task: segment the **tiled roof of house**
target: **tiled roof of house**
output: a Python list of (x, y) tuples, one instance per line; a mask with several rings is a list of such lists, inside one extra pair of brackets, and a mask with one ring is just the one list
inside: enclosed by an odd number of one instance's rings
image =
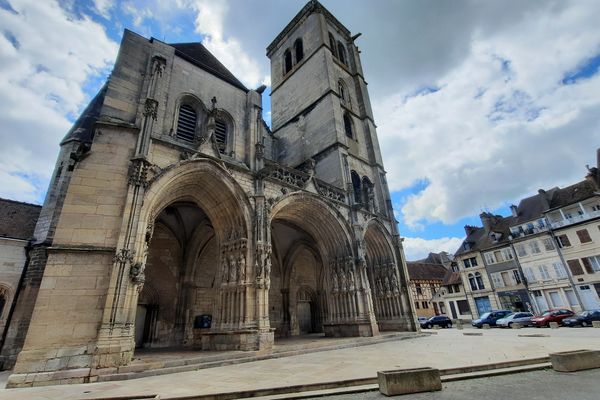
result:
[(0, 237), (4, 237), (16, 239), (28, 239), (32, 238), (37, 221), (42, 207), (37, 205), (0, 198)]
[(443, 265), (437, 264), (426, 263), (416, 262), (407, 262), (407, 267), (409, 275), (410, 280), (443, 280), (444, 277), (447, 271)]
[(460, 274), (461, 273), (450, 270), (448, 270), (445, 275), (442, 282), (442, 286), (443, 285), (463, 284), (461, 279)]
[(200, 43), (179, 43), (175, 44), (168, 44), (176, 49), (175, 54), (180, 57), (201, 68), (238, 88), (248, 92), (248, 90), (225, 66)]

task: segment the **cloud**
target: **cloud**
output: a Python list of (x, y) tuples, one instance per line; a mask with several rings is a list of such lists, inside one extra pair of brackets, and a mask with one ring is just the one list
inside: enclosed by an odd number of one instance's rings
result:
[(110, 18), (110, 11), (114, 6), (114, 1), (112, 0), (93, 0), (94, 7), (98, 14), (102, 16), (103, 18), (108, 19)]
[(438, 253), (442, 251), (452, 254), (458, 249), (463, 239), (456, 237), (445, 237), (437, 239), (433, 239), (429, 240), (417, 237), (405, 237), (403, 243), (406, 260), (413, 261), (425, 258), (431, 252)]
[(399, 92), (376, 99), (374, 109), (390, 187), (395, 192), (427, 179), (428, 185), (407, 198), (401, 209), (405, 224), (411, 226), (440, 221), (449, 225), (463, 217), (475, 214), (482, 208), (494, 209), (533, 193), (538, 189), (573, 183), (585, 175), (584, 165), (594, 159), (594, 148), (600, 141), (600, 78), (597, 74), (568, 85), (563, 84), (564, 77), (600, 53), (600, 36), (594, 16), (600, 14), (600, 4), (583, 2), (557, 8), (554, 2), (527, 12), (528, 18), (519, 18), (513, 24), (492, 32), (473, 30), (468, 53), (461, 61), (429, 84), (439, 90)]
[(262, 72), (259, 63), (245, 51), (243, 46), (237, 38), (233, 37), (225, 37), (223, 30), (224, 22), (225, 17), (228, 11), (228, 4), (226, 1), (196, 0), (191, 4), (197, 12), (195, 23), (196, 32), (203, 35), (203, 45), (218, 59), (236, 76), (246, 85), (251, 88), (255, 88), (264, 83), (270, 83), (270, 77)]
[(0, 25), (5, 35), (0, 35), (0, 102), (3, 106), (0, 110), (0, 137), (2, 144), (0, 148), (0, 196), (35, 202), (39, 201), (45, 190), (55, 162), (59, 142), (71, 125), (66, 115), (77, 115), (88, 98), (83, 88), (90, 78), (106, 72), (116, 56), (117, 45), (107, 38), (104, 28), (85, 16), (78, 18), (62, 9), (56, 1), (11, 0), (12, 11), (0, 7)]

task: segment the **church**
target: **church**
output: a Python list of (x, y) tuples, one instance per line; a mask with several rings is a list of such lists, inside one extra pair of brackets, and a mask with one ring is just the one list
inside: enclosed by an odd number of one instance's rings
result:
[(125, 30), (113, 72), (60, 144), (60, 151), (45, 201), (35, 227), (24, 279), (3, 344), (1, 356), (3, 368), (14, 368), (7, 387), (94, 382), (99, 370), (127, 365), (139, 348), (176, 348), (194, 350), (270, 350), (277, 338), (316, 333), (330, 337), (377, 336), (382, 331), (416, 331), (401, 238), (396, 227), (368, 92), (354, 35), (317, 1), (310, 1), (266, 48), (271, 64), (272, 127), (263, 120), (262, 97), (266, 88), (248, 89), (200, 43), (169, 44)]

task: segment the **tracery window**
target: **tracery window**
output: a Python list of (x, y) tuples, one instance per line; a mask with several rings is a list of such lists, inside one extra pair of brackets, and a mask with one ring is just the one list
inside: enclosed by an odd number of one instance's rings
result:
[(356, 204), (360, 204), (361, 202), (361, 181), (359, 175), (355, 172), (357, 171), (351, 171), (351, 177), (354, 195), (354, 199)]
[(332, 34), (330, 32), (329, 34), (329, 43), (332, 54), (335, 57), (337, 57), (336, 48), (336, 43), (334, 38)]

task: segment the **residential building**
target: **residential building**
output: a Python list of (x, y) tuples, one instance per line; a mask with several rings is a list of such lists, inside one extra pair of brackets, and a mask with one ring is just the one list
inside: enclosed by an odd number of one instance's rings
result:
[(461, 278), (458, 265), (455, 261), (452, 261), (445, 275), (440, 288), (434, 295), (432, 302), (439, 304), (440, 310), (452, 319), (459, 320), (471, 320), (473, 317), (466, 294), (464, 285)]
[(448, 268), (443, 264), (442, 260), (447, 258), (446, 253), (438, 254), (431, 253), (426, 259), (412, 262), (407, 262), (407, 266), (409, 278), (409, 285), (415, 310), (418, 317), (428, 317), (447, 313), (443, 303), (432, 301), (435, 294), (439, 291)]

